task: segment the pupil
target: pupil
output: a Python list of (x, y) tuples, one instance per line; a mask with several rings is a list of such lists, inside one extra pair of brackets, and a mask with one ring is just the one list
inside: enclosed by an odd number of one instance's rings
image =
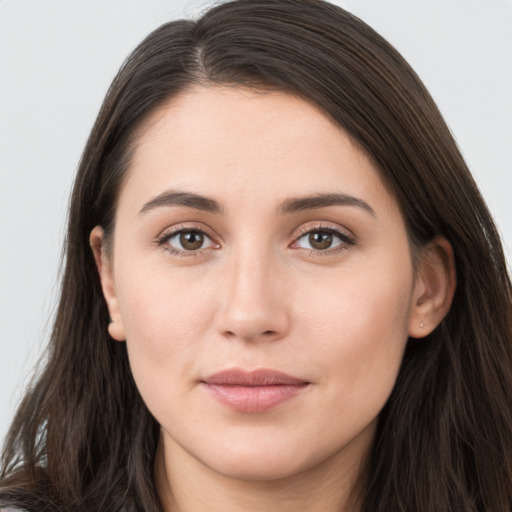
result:
[(203, 245), (204, 237), (202, 233), (190, 231), (191, 232), (184, 232), (180, 234), (180, 242), (183, 248), (190, 250), (197, 250)]
[(332, 244), (332, 234), (327, 232), (314, 232), (309, 235), (309, 241), (312, 247), (316, 249), (325, 249), (329, 248)]

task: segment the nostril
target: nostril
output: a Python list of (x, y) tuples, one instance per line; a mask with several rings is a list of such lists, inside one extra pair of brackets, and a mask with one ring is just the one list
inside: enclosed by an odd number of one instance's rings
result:
[(257, 335), (246, 335), (246, 336), (238, 334), (235, 332), (231, 331), (227, 331), (226, 330), (225, 335), (231, 338), (236, 337), (240, 337), (250, 339), (255, 339), (259, 337), (262, 338), (271, 338), (275, 336), (277, 336), (277, 331), (271, 330), (267, 330), (262, 332), (261, 332), (259, 336)]
[(288, 317), (286, 309), (280, 306), (279, 307), (271, 306), (267, 303), (256, 304), (247, 302), (236, 301), (232, 298), (227, 305), (220, 309), (215, 320), (215, 329), (227, 339), (233, 339), (238, 338), (248, 341), (255, 341), (259, 340), (269, 342), (283, 337), (288, 330)]

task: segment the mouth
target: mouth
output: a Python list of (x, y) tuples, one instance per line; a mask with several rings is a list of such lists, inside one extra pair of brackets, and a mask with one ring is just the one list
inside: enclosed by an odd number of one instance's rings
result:
[(308, 387), (310, 383), (275, 370), (265, 369), (260, 369), (252, 371), (247, 371), (240, 369), (230, 369), (212, 375), (200, 382), (215, 400), (223, 405), (237, 412), (254, 413), (261, 413), (275, 408), (287, 401), (300, 394)]

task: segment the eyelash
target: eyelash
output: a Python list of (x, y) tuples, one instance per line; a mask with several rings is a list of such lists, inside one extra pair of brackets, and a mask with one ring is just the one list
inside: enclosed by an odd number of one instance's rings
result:
[(306, 226), (299, 229), (299, 236), (296, 237), (294, 243), (296, 243), (302, 238), (312, 233), (329, 233), (336, 236), (340, 240), (340, 244), (333, 248), (329, 248), (325, 250), (303, 249), (307, 251), (309, 256), (317, 257), (330, 256), (339, 253), (348, 249), (356, 244), (355, 237), (347, 232), (331, 225), (323, 225), (321, 224), (317, 226)]
[[(297, 243), (302, 238), (312, 233), (329, 233), (335, 236), (340, 240), (340, 244), (333, 248), (329, 248), (325, 250), (305, 249), (309, 256), (314, 256), (319, 257), (336, 254), (347, 249), (357, 243), (353, 236), (342, 230), (333, 226), (321, 225), (317, 226), (310, 226), (304, 227), (299, 230), (299, 234), (294, 240), (293, 244)], [(171, 231), (164, 231), (156, 240), (157, 245), (162, 247), (164, 251), (169, 253), (174, 256), (183, 257), (197, 257), (210, 248), (187, 251), (181, 251), (174, 248), (168, 244), (169, 240), (182, 233), (193, 232), (200, 233), (212, 241), (212, 237), (204, 230), (196, 226), (181, 226)]]
[(212, 237), (204, 230), (196, 226), (181, 226), (178, 228), (170, 231), (168, 230), (164, 231), (156, 240), (158, 246), (162, 247), (164, 251), (169, 253), (174, 256), (181, 257), (196, 257), (201, 255), (206, 249), (200, 249), (192, 251), (181, 251), (174, 248), (167, 243), (174, 237), (182, 233), (193, 232), (202, 234), (212, 241)]

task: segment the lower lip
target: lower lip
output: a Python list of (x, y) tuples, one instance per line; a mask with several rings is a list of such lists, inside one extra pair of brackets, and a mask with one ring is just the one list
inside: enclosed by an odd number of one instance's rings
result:
[(261, 413), (275, 408), (302, 392), (309, 384), (291, 385), (286, 384), (280, 385), (254, 386), (224, 385), (202, 383), (217, 401), (235, 411), (249, 413)]

